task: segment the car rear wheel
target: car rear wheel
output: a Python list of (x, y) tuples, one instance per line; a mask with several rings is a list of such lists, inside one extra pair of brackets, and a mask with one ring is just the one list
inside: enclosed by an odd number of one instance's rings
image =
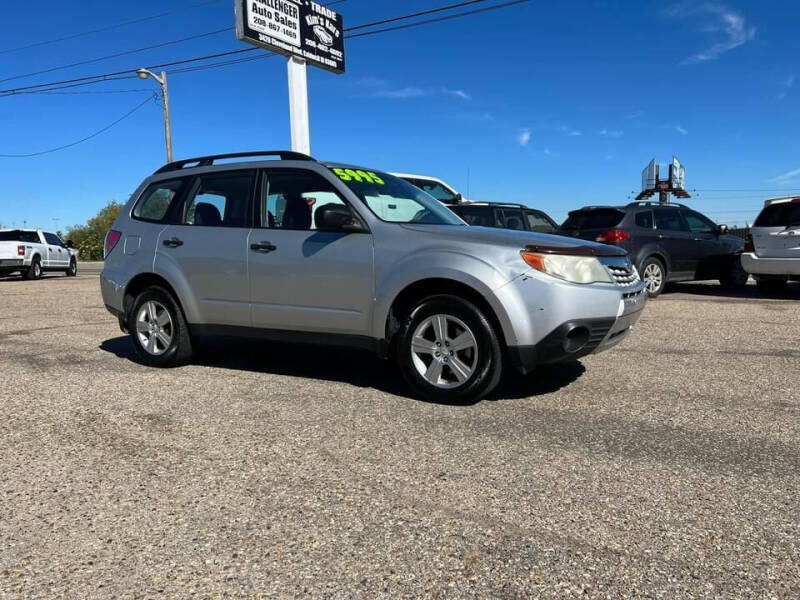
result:
[(727, 273), (724, 273), (720, 280), (722, 287), (732, 289), (740, 289), (745, 287), (749, 279), (749, 275), (742, 266), (741, 260), (741, 256), (738, 255), (733, 257)]
[(647, 293), (650, 298), (654, 298), (660, 295), (664, 290), (666, 283), (666, 272), (663, 264), (658, 258), (652, 257), (648, 257), (642, 265), (641, 275), (646, 287)]
[(786, 289), (788, 282), (788, 277), (778, 277), (762, 276), (757, 279), (757, 287), (761, 293), (770, 295), (783, 293)]
[(42, 271), (40, 259), (37, 257), (33, 259), (33, 260), (30, 266), (27, 271), (23, 271), (23, 278), (29, 280), (39, 280), (42, 276)]
[(502, 349), (493, 325), (480, 309), (468, 301), (452, 296), (433, 296), (422, 301), (413, 308), (403, 325), (397, 339), (397, 358), (399, 366), (406, 380), (416, 393), (427, 399), (444, 402), (477, 402), (491, 392), (498, 384), (502, 375)]
[(192, 357), (192, 342), (182, 311), (171, 295), (164, 289), (157, 287), (151, 287), (144, 290), (135, 300), (128, 316), (128, 329), (138, 356), (148, 365), (162, 368), (179, 366), (186, 363)]

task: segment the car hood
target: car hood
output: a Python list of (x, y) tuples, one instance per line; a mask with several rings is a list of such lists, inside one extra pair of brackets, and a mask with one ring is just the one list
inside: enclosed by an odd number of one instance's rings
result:
[(548, 249), (552, 252), (566, 251), (578, 248), (584, 250), (579, 254), (590, 254), (598, 256), (627, 256), (627, 251), (622, 248), (574, 238), (570, 238), (557, 235), (505, 229), (474, 226), (425, 225), (405, 224), (403, 228), (435, 237), (509, 248), (521, 250), (529, 246), (533, 246), (543, 250)]

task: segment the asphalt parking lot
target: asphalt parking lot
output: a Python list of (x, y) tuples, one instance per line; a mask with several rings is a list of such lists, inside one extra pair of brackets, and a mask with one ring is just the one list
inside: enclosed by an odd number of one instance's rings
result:
[(131, 346), (101, 303), (96, 267), (84, 266), (78, 279), (51, 275), (40, 281), (0, 280), (0, 598), (288, 597), (709, 598), (797, 598), (800, 594), (800, 286), (794, 284), (785, 298), (761, 299), (754, 287), (730, 296), (711, 284), (682, 285), (649, 305), (634, 335), (615, 351), (508, 380), (491, 399), (472, 406), (444, 406), (411, 399), (391, 365), (357, 352), (230, 341), (204, 344), (196, 364), (169, 372), (145, 368), (134, 361)]

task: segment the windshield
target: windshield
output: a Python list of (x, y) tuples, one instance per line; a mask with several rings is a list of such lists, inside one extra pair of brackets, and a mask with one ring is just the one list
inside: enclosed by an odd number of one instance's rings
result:
[(409, 183), (391, 175), (382, 172), (358, 170), (347, 168), (330, 167), (331, 169), (366, 205), (381, 220), (394, 223), (408, 224), (465, 225), (457, 216), (437, 200)]
[(571, 230), (611, 228), (616, 226), (621, 222), (626, 213), (616, 209), (592, 209), (571, 212), (568, 218), (560, 228), (564, 230)]

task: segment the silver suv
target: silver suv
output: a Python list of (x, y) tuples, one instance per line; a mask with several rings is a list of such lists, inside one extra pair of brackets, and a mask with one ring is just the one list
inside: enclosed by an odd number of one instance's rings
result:
[(394, 357), (410, 386), (423, 397), (444, 401), (475, 401), (497, 386), (506, 361), (524, 374), (541, 364), (571, 360), (610, 348), (626, 337), (645, 305), (644, 287), (624, 250), (595, 243), (521, 231), (469, 227), (442, 204), (412, 185), (384, 172), (318, 161), (290, 151), (209, 156), (168, 164), (143, 182), (107, 235), (101, 285), (105, 306), (116, 316), (144, 362), (161, 368), (188, 362), (196, 335), (239, 334), (275, 340), (367, 348), (386, 358)]
[(785, 289), (789, 279), (800, 279), (800, 197), (784, 197), (765, 201), (765, 206), (753, 225), (742, 258), (742, 267), (756, 278), (759, 289), (765, 293), (779, 293)]

